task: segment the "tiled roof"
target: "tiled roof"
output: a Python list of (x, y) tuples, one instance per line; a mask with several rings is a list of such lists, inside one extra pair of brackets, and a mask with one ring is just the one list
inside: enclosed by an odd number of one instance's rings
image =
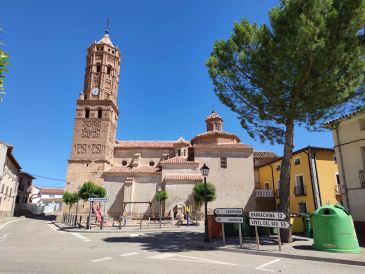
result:
[(186, 145), (190, 145), (190, 142), (186, 140), (181, 136), (180, 136), (178, 140), (174, 142), (174, 145), (181, 145), (179, 144)]
[(118, 167), (113, 167), (103, 173), (106, 174), (144, 174), (157, 173), (158, 169), (156, 167), (152, 166), (141, 166), (132, 168), (128, 167), (120, 166)]
[(117, 141), (116, 148), (173, 148), (175, 142), (173, 141)]
[(247, 149), (252, 149), (252, 147), (246, 144), (238, 143), (233, 143), (231, 144), (194, 144), (193, 147), (196, 148), (200, 148), (217, 149), (230, 149), (234, 150)]
[(279, 158), (279, 156), (273, 152), (269, 151), (254, 151), (253, 153), (253, 157), (256, 159), (262, 159), (275, 158)]
[(206, 120), (213, 119), (218, 119), (223, 120), (220, 116), (219, 114), (214, 111), (212, 111), (212, 113), (206, 117)]
[(185, 157), (177, 156), (172, 158), (159, 162), (161, 163), (159, 164), (178, 164), (189, 165), (194, 164), (192, 165), (197, 165), (200, 163), (193, 161), (187, 161)]
[(103, 43), (108, 45), (114, 47), (113, 43), (112, 43), (110, 38), (108, 34), (105, 34), (102, 38), (102, 39), (97, 42), (98, 44)]
[(45, 202), (63, 202), (63, 198), (41, 198), (40, 201)]
[(41, 189), (40, 193), (43, 194), (61, 194), (61, 196), (64, 192), (64, 189), (58, 188), (41, 188)]
[(215, 136), (223, 137), (227, 137), (231, 138), (236, 139), (237, 142), (240, 142), (240, 138), (236, 135), (235, 134), (224, 131), (219, 131), (215, 130), (217, 131), (209, 131), (199, 134), (192, 139), (191, 142), (197, 141), (196, 140), (201, 138)]
[(177, 181), (201, 181), (203, 178), (201, 174), (167, 174), (164, 179), (164, 180)]
[(358, 110), (353, 112), (346, 115), (344, 115), (332, 120), (330, 120), (323, 124), (323, 127), (330, 128), (333, 123), (338, 122), (344, 119), (352, 117), (363, 112), (365, 112), (365, 108), (362, 108)]
[(36, 177), (35, 177), (30, 174), (23, 171), (21, 171), (20, 174), (21, 175), (28, 177), (32, 179), (36, 179)]

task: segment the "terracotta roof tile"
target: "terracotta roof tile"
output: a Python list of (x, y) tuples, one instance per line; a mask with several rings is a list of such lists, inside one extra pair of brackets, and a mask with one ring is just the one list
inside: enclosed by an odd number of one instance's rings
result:
[(253, 153), (253, 157), (256, 159), (263, 159), (274, 158), (272, 159), (276, 158), (279, 158), (279, 156), (273, 152), (269, 151), (254, 151)]
[(61, 194), (61, 196), (64, 192), (64, 189), (56, 188), (41, 188), (40, 193), (43, 194)]
[(144, 174), (157, 173), (159, 169), (153, 166), (142, 166), (131, 168), (129, 167), (119, 166), (117, 167), (113, 167), (103, 173), (106, 174), (113, 174), (111, 173), (118, 174)]
[(217, 149), (233, 149), (231, 150), (239, 149), (237, 150), (246, 149), (252, 149), (252, 147), (246, 144), (240, 143), (233, 143), (231, 144), (194, 144), (193, 147), (196, 148), (200, 148)]
[(353, 112), (339, 117), (335, 119), (331, 120), (328, 121), (323, 124), (323, 127), (327, 128), (331, 128), (331, 126), (333, 123), (338, 122), (344, 119), (353, 117), (354, 116), (363, 112), (365, 112), (365, 108), (362, 108), (358, 110)]
[(173, 141), (117, 141), (116, 148), (173, 148), (175, 142)]
[(188, 161), (185, 157), (177, 156), (172, 158), (159, 162), (161, 163), (159, 164), (177, 164), (190, 165), (192, 164), (197, 165), (200, 163), (193, 161)]
[(174, 142), (174, 146), (179, 145), (190, 145), (190, 142), (186, 140), (181, 136), (180, 136), (178, 140)]
[(202, 175), (200, 174), (195, 174), (189, 173), (191, 174), (167, 174), (164, 179), (164, 180), (177, 181), (202, 181), (203, 179)]
[(222, 130), (221, 131), (215, 130), (217, 131), (209, 131), (199, 134), (192, 139), (191, 142), (193, 142), (197, 141), (197, 140), (202, 138), (214, 136), (221, 137), (228, 137), (234, 139), (238, 142), (240, 142), (240, 138), (236, 135), (232, 133), (227, 132)]

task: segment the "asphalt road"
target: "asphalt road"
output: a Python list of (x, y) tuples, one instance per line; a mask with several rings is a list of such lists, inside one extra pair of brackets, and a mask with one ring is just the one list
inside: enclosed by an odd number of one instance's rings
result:
[(279, 258), (235, 253), (213, 250), (204, 251), (195, 249), (189, 245), (189, 240), (203, 236), (199, 233), (192, 232), (132, 233), (109, 234), (105, 233), (73, 233), (60, 231), (53, 225), (44, 220), (19, 218), (5, 225), (0, 225), (0, 273), (160, 273), (185, 273), (259, 273), (270, 272), (293, 273), (365, 273), (365, 267)]

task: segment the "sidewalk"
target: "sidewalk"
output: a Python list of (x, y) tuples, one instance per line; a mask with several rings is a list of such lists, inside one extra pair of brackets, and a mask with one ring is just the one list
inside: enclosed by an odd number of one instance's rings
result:
[(266, 256), (282, 257), (286, 258), (307, 260), (328, 262), (354, 265), (365, 266), (365, 248), (361, 247), (361, 253), (359, 254), (336, 253), (317, 251), (312, 248), (313, 239), (299, 236), (293, 236), (293, 241), (294, 242), (282, 245), (282, 251), (280, 251), (277, 242), (277, 238), (268, 236), (266, 237), (260, 237), (260, 249), (257, 251), (256, 239), (253, 237), (248, 237), (244, 238), (243, 247), (241, 250), (238, 239), (230, 240), (226, 241), (227, 245), (223, 247), (222, 241), (215, 240), (208, 245), (213, 246), (219, 250), (223, 251), (239, 253), (252, 254)]

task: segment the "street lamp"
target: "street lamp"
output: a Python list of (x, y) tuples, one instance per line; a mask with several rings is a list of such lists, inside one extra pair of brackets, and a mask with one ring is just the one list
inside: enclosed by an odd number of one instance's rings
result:
[(77, 190), (78, 195), (77, 198), (77, 203), (76, 212), (76, 216), (74, 225), (76, 228), (77, 224), (78, 213), (79, 201), (79, 194), (81, 187), (82, 186), (78, 185)]
[(159, 200), (159, 225), (161, 229), (162, 225), (161, 216), (161, 210), (162, 212), (161, 207), (161, 196), (160, 194), (161, 190), (161, 186), (158, 186)]
[(209, 242), (208, 229), (208, 223), (207, 206), (207, 188), (206, 177), (208, 176), (209, 172), (209, 168), (204, 162), (204, 164), (200, 170), (202, 175), (204, 178), (204, 197), (205, 215), (205, 221), (204, 223), (205, 227), (205, 231), (204, 240), (205, 242)]

